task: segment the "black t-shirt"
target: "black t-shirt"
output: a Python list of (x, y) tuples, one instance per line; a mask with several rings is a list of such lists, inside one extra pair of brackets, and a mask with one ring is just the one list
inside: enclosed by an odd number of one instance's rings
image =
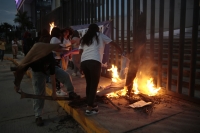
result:
[(44, 72), (46, 75), (46, 73), (49, 69), (50, 73), (50, 75), (56, 74), (55, 73), (55, 57), (54, 59), (53, 54), (51, 51), (51, 53), (44, 57), (32, 63), (31, 63), (29, 67), (33, 68), (32, 69), (32, 71), (37, 72)]

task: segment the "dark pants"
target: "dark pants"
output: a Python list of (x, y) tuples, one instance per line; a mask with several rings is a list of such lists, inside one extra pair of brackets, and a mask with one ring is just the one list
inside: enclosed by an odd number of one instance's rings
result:
[[(60, 81), (56, 78), (56, 87), (57, 91), (61, 89), (60, 85)], [(60, 59), (55, 59), (56, 63), (56, 66), (60, 67)]]
[(1, 50), (0, 48), (0, 60), (4, 61), (3, 60), (4, 56), (4, 50)]
[(96, 97), (96, 93), (100, 78), (101, 68), (101, 63), (97, 61), (93, 60), (88, 60), (81, 62), (81, 68), (85, 76), (86, 82), (86, 97), (88, 106), (94, 106), (94, 102)]

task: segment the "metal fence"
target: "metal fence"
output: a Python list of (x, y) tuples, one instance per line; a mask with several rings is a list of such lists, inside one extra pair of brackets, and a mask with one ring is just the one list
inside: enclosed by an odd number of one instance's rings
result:
[[(132, 51), (139, 41), (138, 37), (143, 34), (147, 35), (146, 46), (146, 57), (151, 60), (156, 64), (156, 68), (154, 68), (157, 85), (165, 87), (168, 93), (172, 95), (188, 99), (189, 100), (200, 103), (200, 39), (198, 38), (199, 6), (200, 0), (124, 0), (62, 0), (61, 6), (45, 16), (41, 14), (40, 24), (39, 28), (49, 28), (49, 23), (53, 22), (61, 28), (73, 25), (78, 25), (104, 21), (108, 20), (112, 20), (112, 25), (113, 25), (111, 38), (118, 44), (119, 44), (124, 51), (131, 53)], [(120, 69), (120, 57), (115, 48), (111, 47), (110, 50), (110, 58), (109, 63), (116, 64)], [(186, 28), (191, 27), (191, 37), (186, 37)], [(177, 29), (180, 31), (178, 35), (174, 34)]]

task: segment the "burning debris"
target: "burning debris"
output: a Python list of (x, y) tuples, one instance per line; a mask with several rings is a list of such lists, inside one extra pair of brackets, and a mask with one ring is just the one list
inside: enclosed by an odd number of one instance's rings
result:
[[(118, 73), (118, 69), (116, 66), (112, 65), (112, 67), (107, 70), (112, 72), (112, 82), (108, 85), (104, 87), (102, 86), (99, 87), (97, 95), (98, 94), (106, 94), (106, 97), (112, 100), (120, 99), (122, 98), (127, 100), (129, 105), (125, 106), (127, 107), (131, 107), (133, 108), (138, 107), (145, 112), (149, 114), (150, 112), (152, 113), (155, 104), (159, 104), (162, 98), (159, 95), (160, 87), (156, 88), (154, 82), (153, 78), (140, 69), (136, 77), (133, 82), (133, 86), (130, 94), (128, 94), (128, 90), (126, 86), (125, 87), (126, 77), (127, 76), (124, 76), (125, 78), (121, 78), (121, 71), (120, 73), (120, 77)], [(123, 74), (127, 75), (126, 74), (125, 71)], [(127, 73), (127, 69), (126, 67), (126, 71)]]

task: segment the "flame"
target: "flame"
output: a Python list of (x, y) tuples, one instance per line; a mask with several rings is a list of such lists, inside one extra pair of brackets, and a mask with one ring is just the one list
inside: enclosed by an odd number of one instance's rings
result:
[(154, 87), (153, 78), (149, 78), (151, 79), (147, 80), (147, 87), (149, 92), (148, 93), (149, 96), (155, 96), (158, 92), (160, 90), (160, 86), (159, 88), (156, 88)]
[[(142, 78), (143, 77), (140, 78), (136, 77), (133, 82), (133, 87), (132, 89), (134, 90), (134, 94), (139, 94), (141, 92), (148, 95), (149, 96), (154, 96), (159, 93), (160, 87), (156, 88), (155, 86), (154, 88), (153, 78), (149, 78), (145, 76), (145, 79), (144, 77)], [(108, 69), (108, 71), (112, 71), (112, 82), (117, 83), (118, 83), (123, 80), (121, 79), (120, 78), (118, 74), (117, 67), (113, 65), (112, 64), (112, 68)], [(115, 92), (110, 92), (112, 93), (107, 94), (107, 97), (114, 97), (125, 96), (127, 94), (127, 90), (128, 90), (126, 86), (123, 89)], [(142, 73), (143, 72), (138, 73), (141, 75)]]
[(138, 78), (135, 78), (133, 84), (134, 95), (135, 94), (139, 94), (138, 85)]
[(54, 25), (54, 22), (53, 22), (49, 24), (50, 26), (50, 35), (52, 30), (52, 29), (57, 26)]
[(116, 66), (112, 65), (112, 68), (108, 69), (108, 71), (112, 71), (112, 82), (116, 82), (115, 83), (122, 80), (119, 78), (118, 71), (117, 72), (118, 68)]

